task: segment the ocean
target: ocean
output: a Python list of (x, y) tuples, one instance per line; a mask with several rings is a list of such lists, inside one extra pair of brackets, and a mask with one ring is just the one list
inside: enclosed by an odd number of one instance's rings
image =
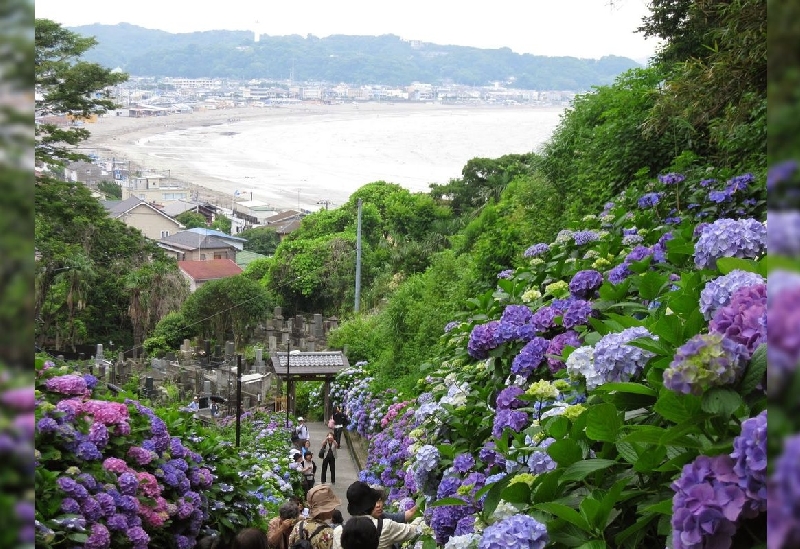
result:
[(381, 181), (397, 184), (413, 192), (428, 192), (430, 183), (446, 184), (451, 178), (458, 178), (468, 160), (478, 157), (491, 158), (540, 150), (557, 125), (564, 109), (523, 107), (471, 107), (448, 109), (423, 107), (415, 109), (360, 109), (353, 107), (338, 113), (333, 110), (320, 114), (311, 113), (300, 116), (280, 116), (159, 133), (137, 141), (136, 148), (142, 153), (190, 170), (199, 184), (204, 185), (203, 178), (215, 181), (216, 190), (239, 191), (239, 198), (253, 198), (281, 208), (297, 207), (318, 211), (323, 203), (335, 207), (345, 203), (354, 192), (367, 183)]

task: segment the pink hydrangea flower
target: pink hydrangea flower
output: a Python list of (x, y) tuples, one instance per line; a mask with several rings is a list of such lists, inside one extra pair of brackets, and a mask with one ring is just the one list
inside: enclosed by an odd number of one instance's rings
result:
[(130, 469), (125, 461), (118, 458), (110, 457), (105, 459), (103, 463), (103, 468), (111, 472), (119, 474), (125, 473), (130, 471)]

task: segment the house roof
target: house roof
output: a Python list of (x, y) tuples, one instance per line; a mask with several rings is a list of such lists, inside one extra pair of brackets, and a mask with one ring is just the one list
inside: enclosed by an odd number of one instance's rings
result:
[(195, 228), (188, 229), (188, 231), (209, 236), (215, 236), (225, 240), (237, 241), (242, 243), (247, 242), (247, 239), (230, 235), (218, 230), (206, 228), (197, 227)]
[(234, 276), (239, 274), (243, 271), (235, 262), (229, 259), (212, 259), (214, 260), (194, 261), (178, 261), (179, 269), (196, 282), (212, 280)]
[(298, 217), (304, 215), (300, 212), (295, 210), (290, 209), (265, 218), (264, 223), (267, 224), (272, 224), (277, 223)]
[[(346, 356), (340, 351), (310, 352), (289, 352), (289, 377), (301, 376), (308, 377), (318, 376), (323, 377), (331, 377), (343, 369), (350, 366)], [(273, 352), (270, 356), (273, 369), (276, 375), (282, 379), (286, 379), (287, 357), (287, 352)]]
[(274, 224), (274, 228), (277, 234), (281, 235), (285, 235), (290, 233), (299, 228), (301, 224), (301, 219), (293, 219), (282, 223), (278, 223)]
[(229, 248), (235, 249), (234, 245), (215, 236), (205, 235), (189, 230), (184, 230), (168, 236), (159, 240), (159, 245), (182, 250), (188, 250)]
[(144, 206), (156, 212), (160, 215), (173, 222), (180, 228), (184, 227), (181, 223), (160, 209), (136, 196), (133, 196), (127, 199), (119, 201), (115, 200), (102, 201), (102, 204), (112, 218), (119, 218), (128, 213), (137, 207)]
[(249, 251), (245, 250), (237, 251), (236, 258), (236, 262), (243, 270), (252, 262), (258, 259), (267, 258), (268, 256), (254, 252)]

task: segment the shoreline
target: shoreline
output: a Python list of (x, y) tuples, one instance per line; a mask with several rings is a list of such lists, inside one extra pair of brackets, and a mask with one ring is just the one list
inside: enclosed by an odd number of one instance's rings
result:
[[(227, 208), (231, 207), (234, 192), (242, 186), (232, 179), (211, 175), (196, 166), (190, 159), (159, 154), (149, 142), (175, 133), (178, 138), (181, 132), (201, 130), (205, 128), (216, 134), (236, 134), (239, 123), (245, 128), (259, 122), (267, 124), (297, 124), (307, 120), (317, 122), (360, 120), (370, 117), (411, 115), (419, 113), (442, 113), (464, 111), (507, 112), (511, 110), (562, 111), (564, 107), (517, 105), (444, 105), (421, 103), (369, 103), (360, 104), (295, 104), (270, 107), (242, 107), (206, 110), (140, 118), (135, 118), (106, 115), (85, 126), (92, 133), (80, 148), (92, 150), (100, 157), (130, 163), (132, 169), (147, 171), (168, 172), (171, 180), (186, 184), (196, 199)], [(267, 202), (279, 208), (295, 208), (298, 204), (284, 192), (285, 196), (272, 195), (266, 200), (256, 195), (252, 198)]]

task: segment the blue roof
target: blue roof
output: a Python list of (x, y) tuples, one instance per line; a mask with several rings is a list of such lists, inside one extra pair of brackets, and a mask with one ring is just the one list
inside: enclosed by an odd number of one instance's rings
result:
[(208, 236), (215, 236), (223, 239), (240, 241), (241, 242), (247, 242), (247, 239), (230, 235), (218, 230), (206, 228), (192, 228), (187, 230), (189, 231), (201, 234)]

